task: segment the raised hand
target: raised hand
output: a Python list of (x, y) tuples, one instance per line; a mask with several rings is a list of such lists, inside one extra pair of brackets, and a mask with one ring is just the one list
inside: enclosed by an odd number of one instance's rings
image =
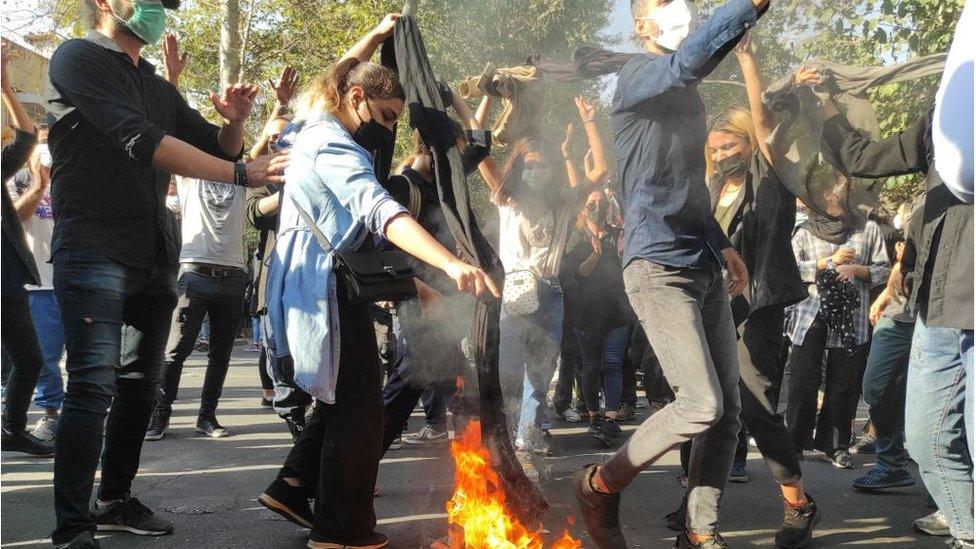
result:
[(392, 13), (386, 15), (376, 27), (374, 28), (373, 33), (379, 39), (384, 40), (392, 34), (395, 26), (396, 20), (400, 18), (402, 14), (396, 13)]
[(796, 86), (807, 85), (816, 85), (822, 83), (822, 78), (818, 71), (813, 68), (809, 68), (805, 66), (801, 66), (794, 78), (794, 82)]
[(292, 66), (286, 66), (283, 70), (280, 76), (276, 79), (268, 81), (269, 86), (273, 92), (275, 97), (279, 104), (283, 105), (288, 104), (290, 100), (294, 97), (298, 87), (298, 73)]
[(0, 79), (4, 88), (9, 86), (8, 69), (8, 64), (10, 57), (10, 48), (8, 42), (4, 42), (0, 48)]
[(188, 53), (184, 52), (180, 55), (178, 41), (174, 35), (170, 33), (165, 33), (163, 44), (164, 70), (166, 80), (178, 87), (181, 74), (187, 65)]
[(565, 138), (561, 145), (561, 152), (564, 157), (568, 157), (569, 156), (572, 139), (574, 131), (574, 125), (570, 123), (566, 125)]
[(210, 98), (216, 111), (229, 123), (241, 123), (249, 116), (252, 110), (259, 87), (255, 85), (244, 84), (227, 85), (220, 96), (211, 91)]
[(584, 124), (595, 121), (596, 106), (591, 103), (588, 103), (582, 95), (574, 98), (574, 101), (579, 112), (581, 120)]

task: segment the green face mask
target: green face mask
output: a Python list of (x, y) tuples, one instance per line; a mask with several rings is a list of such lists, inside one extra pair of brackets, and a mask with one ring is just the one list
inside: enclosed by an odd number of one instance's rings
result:
[(118, 15), (114, 16), (121, 22), (134, 34), (149, 45), (156, 44), (165, 32), (166, 24), (166, 15), (162, 3), (158, 0), (133, 0), (134, 13), (128, 20), (122, 20)]

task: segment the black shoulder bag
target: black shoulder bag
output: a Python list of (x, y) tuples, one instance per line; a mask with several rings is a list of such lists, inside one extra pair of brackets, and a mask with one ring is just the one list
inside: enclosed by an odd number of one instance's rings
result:
[(347, 297), (354, 303), (365, 304), (383, 301), (403, 301), (417, 297), (413, 271), (404, 252), (395, 250), (344, 253), (335, 248), (314, 222), (309, 214), (292, 197), (292, 201), (302, 218), (324, 250), (334, 252), (335, 273), (342, 278)]

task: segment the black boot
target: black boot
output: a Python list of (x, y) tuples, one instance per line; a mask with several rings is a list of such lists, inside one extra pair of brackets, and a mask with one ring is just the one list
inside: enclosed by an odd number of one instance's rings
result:
[(794, 549), (804, 547), (810, 544), (813, 530), (820, 517), (816, 502), (807, 494), (807, 503), (800, 507), (793, 507), (784, 501), (784, 517), (782, 525), (776, 534), (775, 539), (776, 546), (782, 549)]
[(597, 491), (591, 484), (592, 478), (597, 469), (597, 465), (590, 465), (576, 473), (573, 480), (575, 496), (579, 504), (584, 523), (596, 547), (600, 549), (627, 549), (626, 543), (620, 527), (619, 516), (620, 494), (607, 494)]

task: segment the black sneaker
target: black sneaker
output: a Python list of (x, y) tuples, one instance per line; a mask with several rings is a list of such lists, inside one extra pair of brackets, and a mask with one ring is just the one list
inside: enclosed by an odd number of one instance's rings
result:
[(171, 412), (160, 410), (154, 410), (149, 423), (144, 439), (148, 441), (157, 441), (163, 438), (168, 428), (170, 420)]
[(292, 486), (280, 479), (275, 479), (256, 500), (270, 510), (280, 515), (291, 522), (305, 528), (312, 528), (314, 517), (308, 499), (308, 493), (306, 489)]
[(272, 407), (273, 405), (273, 399), (262, 396), (260, 401), (260, 405), (263, 407)]
[(310, 536), (307, 548), (312, 549), (380, 549), (387, 546), (389, 542), (387, 537), (381, 533), (375, 532), (363, 538), (352, 539), (344, 538), (337, 538), (333, 536), (325, 535), (313, 531)]
[(591, 484), (592, 475), (597, 471), (597, 465), (590, 465), (575, 474), (573, 478), (574, 492), (582, 514), (586, 528), (596, 546), (600, 549), (626, 549), (626, 542), (620, 528), (619, 517), (620, 494), (604, 494), (594, 489)]
[(622, 431), (616, 419), (614, 418), (605, 418), (604, 421), (603, 429), (607, 435), (608, 435), (612, 438), (615, 438), (621, 435)]
[(100, 549), (100, 543), (94, 538), (90, 532), (86, 531), (78, 535), (68, 543), (56, 545), (56, 549)]
[(683, 529), (681, 534), (676, 538), (674, 549), (691, 549), (695, 548), (710, 549), (728, 549), (728, 545), (720, 534), (717, 533), (705, 541), (699, 542), (694, 542), (689, 539), (687, 535), (687, 531)]
[(101, 508), (96, 504), (92, 510), (92, 516), (96, 524), (97, 531), (122, 531), (145, 536), (158, 536), (171, 534), (174, 528), (172, 523), (158, 517), (135, 497), (131, 497), (126, 500), (111, 504), (105, 508)]
[(664, 516), (666, 527), (672, 531), (681, 532), (685, 530), (687, 510), (686, 503), (686, 496), (684, 496), (678, 509)]
[(609, 435), (605, 427), (605, 420), (599, 418), (595, 418), (591, 422), (587, 432), (600, 443), (603, 447), (610, 447), (612, 443), (612, 436)]
[(627, 404), (622, 404), (619, 409), (617, 419), (620, 421), (630, 421), (635, 420), (637, 416), (635, 408)]
[(3, 429), (0, 439), (0, 450), (4, 451), (21, 452), (36, 457), (49, 457), (54, 455), (55, 448), (54, 441), (44, 441), (39, 439), (25, 430), (15, 433), (10, 433)]
[(811, 543), (813, 530), (820, 518), (819, 511), (814, 499), (807, 494), (808, 503), (800, 507), (793, 507), (784, 501), (784, 517), (782, 525), (775, 535), (775, 545), (782, 549), (793, 549), (805, 547)]
[(203, 416), (198, 418), (196, 426), (196, 432), (200, 433), (212, 438), (221, 438), (229, 436), (229, 431), (220, 425), (214, 416)]

